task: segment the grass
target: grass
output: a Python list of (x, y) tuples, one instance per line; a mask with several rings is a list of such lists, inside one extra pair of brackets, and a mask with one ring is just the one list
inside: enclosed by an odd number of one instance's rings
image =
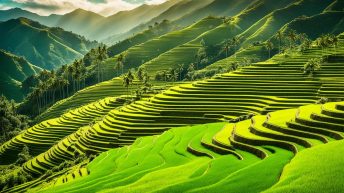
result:
[(268, 193), (277, 193), (281, 192), (285, 193), (296, 192), (302, 193), (321, 192), (325, 192), (332, 193), (344, 191), (342, 174), (344, 169), (340, 166), (344, 164), (344, 160), (342, 156), (344, 142), (342, 140), (329, 143), (329, 144), (319, 146), (300, 152), (285, 168), (278, 183), (273, 186), (265, 192)]
[[(222, 192), (275, 192), (312, 192), (319, 190), (333, 192), (342, 190), (341, 178), (328, 185), (324, 179), (329, 179), (339, 175), (341, 171), (340, 167), (343, 160), (340, 156), (342, 141), (335, 142), (328, 134), (316, 133), (333, 141), (326, 144), (320, 141), (299, 133), (297, 128), (289, 127), (289, 122), (298, 123), (297, 117), (317, 122), (312, 118), (312, 114), (324, 112), (324, 109), (331, 109), (343, 113), (340, 109), (344, 105), (343, 101), (321, 105), (309, 105), (294, 109), (283, 110), (270, 113), (270, 119), (266, 122), (266, 116), (259, 115), (254, 117), (255, 122), (252, 126), (249, 120), (237, 123), (233, 136), (232, 124), (222, 122), (216, 123), (175, 128), (165, 132), (161, 135), (138, 138), (133, 145), (110, 150), (101, 154), (87, 166), (90, 174), (83, 177), (68, 178), (68, 183), (58, 183), (51, 181), (45, 185), (38, 187), (44, 189), (32, 189), (32, 191), (45, 192), (71, 192), (75, 193), (87, 191), (98, 192)], [(232, 154), (218, 154), (219, 147), (213, 142), (214, 138), (242, 156), (242, 160)], [(314, 144), (308, 150), (290, 137), (302, 139)], [(257, 157), (248, 147), (264, 151), (268, 155), (263, 159)], [(297, 148), (296, 152), (289, 150), (287, 146), (280, 146), (281, 143), (293, 144)], [(258, 128), (271, 135), (263, 135), (254, 131), (251, 127)], [(330, 131), (334, 129), (317, 124), (316, 128)], [(294, 132), (286, 133), (275, 128), (284, 127)], [(216, 147), (212, 150), (208, 149), (203, 143), (211, 143)], [(276, 138), (277, 134), (286, 138)], [(241, 143), (247, 146), (238, 146), (237, 143)], [(255, 179), (251, 176), (260, 176)], [(344, 131), (338, 132), (343, 135)], [(322, 183), (311, 183), (315, 181)], [(304, 126), (308, 125), (299, 123)]]

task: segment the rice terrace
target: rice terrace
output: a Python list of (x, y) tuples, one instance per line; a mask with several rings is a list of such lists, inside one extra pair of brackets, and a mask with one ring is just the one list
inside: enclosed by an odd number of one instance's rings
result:
[(344, 189), (344, 0), (74, 0), (0, 0), (0, 193), (222, 193), (342, 193)]

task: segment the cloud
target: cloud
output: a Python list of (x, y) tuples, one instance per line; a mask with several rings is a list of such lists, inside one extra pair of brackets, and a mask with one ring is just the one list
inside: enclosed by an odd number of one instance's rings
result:
[(79, 8), (87, 10), (101, 14), (107, 16), (115, 13), (119, 11), (128, 10), (135, 8), (143, 3), (152, 4), (157, 4), (165, 2), (167, 0), (12, 0), (12, 3), (18, 5), (22, 8), (42, 15), (48, 15), (52, 13), (59, 14), (64, 14)]

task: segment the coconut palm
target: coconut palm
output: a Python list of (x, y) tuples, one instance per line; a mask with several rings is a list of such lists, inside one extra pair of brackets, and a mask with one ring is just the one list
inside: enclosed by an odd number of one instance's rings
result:
[(336, 48), (338, 44), (338, 37), (332, 34), (329, 34), (328, 37), (328, 44), (331, 46), (333, 46), (335, 50), (335, 55), (336, 53)]
[(141, 66), (140, 66), (137, 71), (136, 75), (138, 79), (138, 80), (143, 81), (143, 76), (145, 72), (145, 68)]
[(297, 39), (301, 40), (300, 41), (300, 44), (304, 43), (304, 40), (305, 42), (308, 38), (307, 34), (303, 33), (301, 33), (297, 35)]
[(273, 48), (273, 43), (271, 41), (267, 41), (265, 46), (268, 51), (268, 56), (270, 59), (271, 55), (271, 51)]
[(123, 75), (124, 63), (125, 58), (123, 54), (120, 54), (117, 58), (117, 62), (115, 68), (116, 69), (120, 70), (121, 68), (122, 72)]
[(223, 48), (224, 53), (225, 51), (226, 57), (227, 59), (228, 55), (228, 54), (230, 46), (230, 42), (228, 41), (227, 40)]
[(101, 47), (100, 45), (98, 48), (98, 57), (97, 55), (96, 59), (98, 74), (98, 82), (103, 81), (104, 77), (103, 76), (103, 71), (101, 65), (106, 58), (108, 57), (107, 54), (106, 46)]
[(297, 38), (297, 34), (295, 30), (291, 29), (293, 30), (289, 30), (287, 36), (289, 39), (290, 47), (290, 49), (291, 51), (294, 44), (295, 43)]
[(279, 42), (279, 55), (281, 53), (281, 49), (282, 43), (284, 37), (284, 33), (280, 30), (278, 31), (277, 32), (275, 36), (278, 40)]
[(200, 69), (199, 68), (199, 65), (201, 61), (201, 57), (200, 54), (197, 53), (195, 56), (196, 62), (196, 70)]
[(191, 63), (188, 68), (187, 71), (187, 75), (191, 81), (192, 79), (193, 81), (194, 76), (195, 75), (193, 75), (195, 71), (195, 67), (193, 63)]
[(86, 86), (86, 80), (87, 74), (87, 70), (84, 64), (83, 60), (79, 61), (81, 62), (80, 65), (80, 71), (83, 82), (83, 88), (87, 87)]
[(180, 82), (182, 78), (182, 73), (184, 70), (184, 64), (179, 64), (178, 66), (179, 78)]
[(319, 48), (320, 46), (322, 50), (322, 54), (324, 53), (324, 49), (329, 46), (329, 36), (327, 35), (323, 35), (325, 34), (321, 35), (318, 39), (317, 37), (316, 43)]
[(126, 87), (127, 91), (127, 98), (129, 95), (129, 87), (132, 83), (134, 79), (134, 77), (131, 71), (129, 70), (127, 74), (123, 77), (123, 85)]
[[(71, 77), (71, 81), (73, 82), (73, 78), (72, 75), (74, 71), (74, 69), (73, 65), (69, 65), (67, 68), (67, 77), (68, 81), (70, 76)], [(70, 95), (68, 87), (67, 88), (67, 96), (69, 96)]]
[(172, 78), (173, 82), (176, 82), (178, 80), (179, 74), (178, 70), (174, 70), (172, 74)]
[(323, 62), (322, 59), (317, 58), (313, 58), (309, 60), (308, 61), (304, 66), (303, 69), (304, 70), (304, 74), (310, 74), (308, 75), (313, 76), (313, 73), (316, 71), (321, 69), (321, 63)]
[(240, 42), (240, 38), (238, 36), (234, 36), (236, 37), (233, 37), (231, 41), (231, 45), (234, 49), (234, 57), (237, 58), (237, 46), (238, 46)]

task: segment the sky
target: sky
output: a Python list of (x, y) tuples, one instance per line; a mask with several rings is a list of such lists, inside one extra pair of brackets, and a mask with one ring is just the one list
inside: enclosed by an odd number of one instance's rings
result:
[(72, 11), (78, 8), (85, 9), (93, 12), (98, 13), (104, 16), (108, 16), (123, 10), (129, 10), (139, 6), (144, 3), (149, 4), (157, 4), (165, 2), (167, 0), (0, 0), (0, 10), (4, 10), (17, 7), (42, 15), (59, 14), (64, 14)]

